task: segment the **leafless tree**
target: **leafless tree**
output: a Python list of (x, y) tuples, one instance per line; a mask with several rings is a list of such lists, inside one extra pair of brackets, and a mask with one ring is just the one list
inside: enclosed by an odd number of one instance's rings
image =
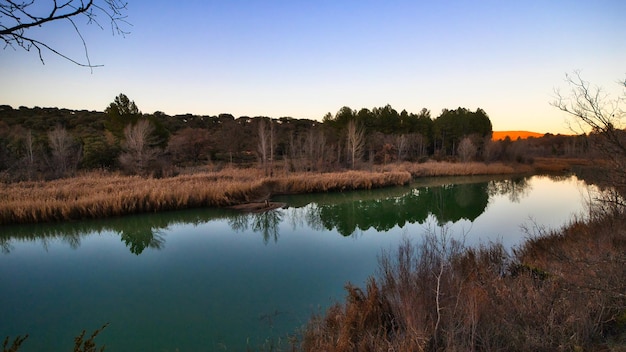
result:
[(268, 173), (268, 169), (273, 160), (273, 145), (274, 133), (273, 124), (270, 118), (267, 122), (265, 118), (259, 118), (258, 127), (258, 149), (262, 166), (266, 174)]
[(459, 144), (458, 149), (457, 151), (461, 159), (461, 161), (466, 162), (471, 161), (477, 153), (477, 149), (469, 136), (462, 139), (462, 140)]
[[(106, 19), (110, 24), (113, 34), (124, 35), (128, 33), (123, 30), (121, 24), (127, 24), (125, 14), (127, 3), (120, 0), (20, 0), (1, 0), (0, 5), (0, 40), (4, 42), (5, 47), (21, 48), (27, 51), (34, 50), (38, 53), (40, 59), (43, 64), (42, 48), (47, 50), (77, 65), (92, 68), (102, 65), (92, 65), (88, 52), (86, 43), (77, 23), (77, 19), (82, 17), (88, 24), (94, 24), (103, 29), (101, 18)], [(60, 22), (65, 20), (76, 33), (82, 44), (85, 55), (85, 62), (81, 62), (66, 55), (56, 49), (49, 44), (37, 39), (33, 30), (53, 22)]]
[(419, 133), (413, 133), (409, 135), (409, 147), (413, 156), (422, 157), (427, 154), (427, 138), (423, 135)]
[(199, 128), (191, 128), (187, 127), (174, 134), (169, 141), (167, 148), (167, 151), (171, 153), (174, 162), (183, 165), (197, 165), (203, 163), (209, 162), (211, 158), (210, 152), (213, 144), (213, 140), (208, 130)]
[[(577, 127), (570, 127), (574, 132), (587, 132), (590, 127), (592, 132), (605, 133), (607, 138), (618, 148), (624, 153), (626, 153), (626, 146), (617, 131), (623, 128), (622, 123), (624, 115), (621, 105), (626, 97), (626, 93), (614, 99), (604, 92), (602, 88), (593, 86), (582, 78), (580, 71), (575, 71), (573, 75), (567, 74), (565, 80), (569, 87), (569, 92), (563, 95), (559, 89), (555, 90), (556, 97), (552, 105), (569, 114), (575, 118), (574, 122)], [(626, 89), (626, 81), (618, 83)]]
[(325, 155), (326, 142), (326, 138), (324, 133), (321, 129), (317, 129), (312, 127), (308, 132), (306, 136), (305, 143), (305, 151), (306, 157), (310, 165), (310, 170), (321, 170), (323, 167)]
[(399, 162), (403, 160), (405, 156), (407, 148), (408, 148), (408, 139), (406, 135), (405, 134), (401, 134), (396, 136), (395, 141), (395, 145), (397, 152), (397, 159), (395, 159)]
[(161, 151), (156, 146), (158, 143), (152, 135), (154, 128), (149, 121), (145, 119), (141, 119), (135, 124), (128, 124), (124, 130), (124, 142), (122, 143), (123, 151), (119, 159), (123, 168), (130, 172), (142, 174), (147, 171), (150, 162), (156, 160)]
[(364, 129), (360, 126), (353, 120), (350, 120), (347, 125), (347, 140), (346, 147), (349, 154), (351, 165), (354, 170), (356, 161), (361, 159), (363, 155), (365, 143), (365, 138)]
[(34, 140), (32, 135), (32, 131), (29, 129), (26, 133), (25, 139), (26, 157), (26, 167), (28, 179), (31, 179), (35, 167), (34, 148)]
[(48, 133), (48, 138), (51, 156), (50, 166), (54, 171), (55, 177), (60, 177), (65, 176), (75, 171), (80, 159), (81, 150), (73, 138), (67, 131), (65, 128), (58, 126)]
[(486, 163), (492, 162), (499, 159), (502, 155), (502, 143), (499, 141), (494, 141), (487, 137), (484, 144), (483, 154), (483, 158)]
[(610, 171), (607, 175), (612, 186), (622, 190), (622, 192), (626, 191), (626, 132), (623, 121), (626, 113), (622, 105), (626, 99), (626, 79), (618, 84), (624, 89), (621, 95), (616, 98), (612, 98), (599, 87), (593, 86), (582, 78), (580, 72), (576, 71), (573, 75), (566, 74), (566, 82), (570, 89), (568, 93), (562, 94), (559, 90), (555, 91), (556, 97), (552, 105), (574, 117), (574, 126), (572, 130), (579, 133), (591, 130), (589, 135), (591, 140), (604, 158), (611, 163)]

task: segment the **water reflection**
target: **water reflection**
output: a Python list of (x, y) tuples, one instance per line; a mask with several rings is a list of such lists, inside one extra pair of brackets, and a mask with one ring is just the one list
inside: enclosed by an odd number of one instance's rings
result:
[(424, 223), (430, 214), (434, 215), (440, 225), (449, 222), (454, 222), (464, 219), (472, 221), (484, 212), (489, 200), (487, 183), (477, 183), (475, 184), (465, 184), (447, 185), (414, 189), (400, 196), (366, 201), (360, 201), (338, 204), (326, 204), (318, 206), (319, 216), (324, 227), (329, 230), (335, 228), (344, 236), (349, 236), (357, 230), (365, 230), (372, 228), (378, 231), (387, 231), (396, 226), (403, 227), (407, 223)]
[(165, 240), (161, 230), (157, 230), (144, 228), (139, 228), (134, 231), (132, 230), (123, 230), (120, 234), (122, 240), (130, 250), (134, 254), (138, 255), (142, 253), (144, 249), (148, 247), (154, 249), (160, 250), (164, 246)]
[(507, 195), (509, 200), (514, 203), (518, 203), (532, 191), (532, 187), (529, 182), (529, 178), (525, 177), (518, 177), (511, 179), (496, 181), (490, 183), (488, 192), (490, 196), (499, 195)]
[(165, 245), (165, 234), (170, 226), (177, 224), (200, 224), (223, 219), (235, 233), (250, 230), (260, 234), (265, 244), (278, 241), (280, 223), (287, 222), (295, 228), (307, 226), (314, 230), (335, 230), (344, 236), (349, 236), (360, 230), (374, 229), (383, 233), (397, 226), (401, 228), (408, 223), (424, 223), (432, 215), (440, 225), (463, 219), (473, 221), (485, 211), (491, 197), (506, 195), (512, 202), (518, 202), (531, 191), (530, 182), (526, 176), (512, 179), (442, 178), (429, 180), (409, 186), (366, 191), (292, 196), (281, 198), (291, 207), (287, 210), (275, 210), (262, 213), (247, 214), (225, 209), (201, 209), (140, 215), (102, 220), (42, 225), (12, 226), (5, 227), (0, 235), (0, 250), (6, 254), (13, 250), (12, 243), (16, 241), (38, 241), (46, 250), (50, 241), (59, 239), (74, 249), (80, 247), (82, 237), (94, 233), (112, 232), (120, 235), (121, 240), (132, 254), (140, 255), (147, 248), (160, 251)]
[(227, 222), (235, 232), (242, 232), (247, 230), (251, 227), (254, 232), (261, 233), (263, 240), (266, 245), (271, 239), (275, 244), (278, 240), (279, 234), (278, 228), (283, 219), (283, 213), (277, 210), (267, 211), (268, 212), (246, 214), (246, 213), (231, 214), (227, 219)]

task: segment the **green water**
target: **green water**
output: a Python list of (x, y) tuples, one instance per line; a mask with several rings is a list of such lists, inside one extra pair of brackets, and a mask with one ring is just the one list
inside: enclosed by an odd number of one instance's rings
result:
[(72, 223), (0, 227), (0, 337), (30, 334), (20, 351), (71, 351), (74, 337), (84, 329), (90, 332), (107, 323), (111, 323), (95, 340), (109, 351), (230, 351), (266, 349), (295, 335), (313, 313), (319, 312), (344, 296), (343, 287), (347, 281), (360, 285), (377, 270), (377, 258), (383, 250), (393, 250), (406, 237), (418, 242), (426, 230), (445, 226), (469, 245), (496, 240), (510, 248), (520, 243), (525, 235), (519, 225), (558, 227), (584, 210), (585, 188), (575, 177), (554, 177), (536, 176), (514, 179), (472, 178), (425, 179), (410, 186), (368, 191), (276, 197), (288, 204), (287, 208), (260, 214), (246, 214), (220, 209), (202, 209)]

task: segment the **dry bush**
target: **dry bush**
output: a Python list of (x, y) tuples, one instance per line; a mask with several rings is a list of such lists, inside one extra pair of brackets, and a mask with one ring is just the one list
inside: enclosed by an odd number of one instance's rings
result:
[[(370, 279), (365, 295), (349, 285), (346, 303), (332, 306), (325, 316), (313, 319), (304, 334), (302, 347), (304, 351), (565, 351), (591, 350), (626, 351), (626, 225), (623, 211), (585, 221), (576, 221), (560, 231), (537, 234), (510, 256), (499, 243), (463, 249), (452, 241), (430, 237), (420, 245), (402, 244), (395, 256), (383, 255), (380, 262), (380, 273), (376, 280)], [(364, 325), (361, 321), (378, 321), (378, 326)], [(372, 313), (381, 315), (378, 320), (371, 317)]]
[(360, 289), (350, 284), (346, 285), (347, 296), (345, 305), (336, 304), (330, 307), (325, 317), (316, 317), (315, 326), (308, 329), (303, 339), (304, 349), (308, 351), (333, 351), (338, 352), (361, 351), (375, 351), (386, 345), (385, 341), (389, 340), (395, 329), (389, 303), (374, 279), (370, 279), (367, 284), (367, 289), (365, 293)]

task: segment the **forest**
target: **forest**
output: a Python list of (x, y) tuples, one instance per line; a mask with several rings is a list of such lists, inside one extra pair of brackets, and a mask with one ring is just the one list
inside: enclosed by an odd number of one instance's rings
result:
[(229, 114), (202, 116), (188, 114), (171, 116), (159, 111), (145, 115), (125, 94), (120, 94), (103, 112), (54, 108), (0, 106), (0, 179), (4, 181), (45, 180), (74, 176), (78, 170), (119, 170), (127, 174), (148, 175), (162, 177), (177, 175), (180, 170), (209, 165), (260, 166), (268, 175), (276, 168), (297, 172), (308, 171), (322, 172), (361, 168), (365, 165), (376, 165), (403, 161), (422, 162), (428, 160), (532, 163), (533, 157), (578, 156), (588, 151), (588, 136), (545, 135), (541, 138), (492, 141), (492, 124), (486, 112), (479, 107), (474, 111), (461, 107), (451, 110), (445, 109), (434, 119), (425, 107), (419, 113), (399, 112), (389, 105), (382, 107), (354, 109), (344, 106), (334, 114), (328, 113), (319, 121), (287, 117), (243, 116), (236, 118)]

